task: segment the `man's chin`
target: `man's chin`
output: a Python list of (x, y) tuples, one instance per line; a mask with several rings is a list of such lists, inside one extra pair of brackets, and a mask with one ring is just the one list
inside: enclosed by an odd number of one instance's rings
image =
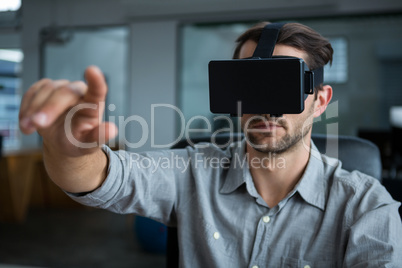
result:
[(261, 145), (263, 146), (257, 146), (253, 145), (255, 146), (251, 146), (255, 151), (266, 154), (272, 154), (276, 155), (284, 153), (287, 149), (277, 147), (267, 146)]
[(247, 141), (252, 147), (257, 147), (261, 148), (266, 146), (267, 147), (276, 147), (279, 143), (283, 142), (283, 137), (278, 137), (277, 135), (263, 134), (265, 135), (253, 133), (249, 133), (246, 135)]
[(301, 134), (293, 137), (286, 135), (280, 138), (276, 137), (257, 137), (253, 135), (248, 135), (247, 140), (248, 145), (256, 151), (263, 153), (269, 153), (279, 155), (284, 153), (294, 147), (302, 138)]
[(283, 146), (279, 146), (280, 142), (274, 137), (266, 137), (263, 139), (256, 140), (254, 139), (247, 139), (247, 142), (250, 147), (259, 152), (266, 153), (275, 153), (281, 151)]

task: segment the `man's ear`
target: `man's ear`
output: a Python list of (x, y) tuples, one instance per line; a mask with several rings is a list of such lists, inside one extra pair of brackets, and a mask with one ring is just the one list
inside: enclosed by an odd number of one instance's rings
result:
[(318, 90), (317, 94), (317, 98), (315, 101), (315, 108), (314, 117), (319, 117), (326, 109), (332, 97), (332, 87), (329, 85), (324, 85), (322, 89)]

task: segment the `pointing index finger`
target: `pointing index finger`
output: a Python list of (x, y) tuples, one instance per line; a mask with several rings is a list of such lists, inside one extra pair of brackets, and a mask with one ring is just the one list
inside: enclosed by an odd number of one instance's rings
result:
[(95, 103), (97, 103), (96, 104), (100, 102), (105, 101), (107, 92), (107, 86), (104, 75), (103, 74), (100, 69), (96, 66), (91, 66), (86, 69), (85, 73), (85, 77), (87, 81), (88, 86), (88, 90), (84, 96), (84, 102)]

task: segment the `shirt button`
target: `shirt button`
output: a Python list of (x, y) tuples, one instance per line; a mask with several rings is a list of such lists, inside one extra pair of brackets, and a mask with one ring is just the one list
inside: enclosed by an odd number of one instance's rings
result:
[(219, 232), (215, 232), (213, 235), (214, 239), (216, 239), (216, 240), (220, 238), (220, 233)]
[(253, 266), (251, 267), (253, 268), (260, 268), (256, 265), (255, 265)]
[[(265, 223), (269, 223), (270, 221), (270, 217), (269, 216), (265, 216), (264, 215), (263, 220)], [(306, 266), (305, 268), (307, 268)]]
[(309, 265), (305, 265), (304, 268), (311, 268), (311, 266)]

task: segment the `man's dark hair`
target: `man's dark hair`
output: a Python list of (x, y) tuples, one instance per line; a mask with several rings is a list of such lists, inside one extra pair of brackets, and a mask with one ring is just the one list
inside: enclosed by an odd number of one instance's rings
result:
[[(333, 50), (329, 41), (317, 32), (309, 27), (298, 23), (286, 23), (281, 29), (278, 37), (277, 44), (287, 45), (302, 51), (306, 52), (307, 56), (306, 63), (310, 69), (314, 69), (325, 66), (328, 62), (332, 63)], [(238, 60), (241, 48), (249, 39), (258, 43), (262, 30), (269, 22), (260, 22), (249, 29), (236, 39), (237, 44), (234, 53), (233, 58)]]

